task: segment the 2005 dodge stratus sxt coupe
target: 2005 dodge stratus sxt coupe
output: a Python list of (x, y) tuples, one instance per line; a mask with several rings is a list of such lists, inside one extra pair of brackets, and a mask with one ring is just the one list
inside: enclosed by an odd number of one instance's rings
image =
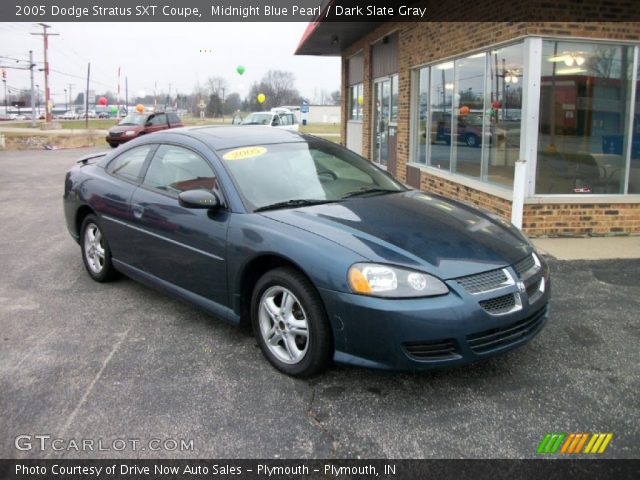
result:
[(263, 353), (276, 368), (292, 376), (309, 376), (326, 368), (331, 360), (368, 367), (414, 370), (470, 363), (519, 347), (536, 335), (545, 323), (550, 290), (548, 268), (521, 233), (505, 221), (461, 203), (409, 189), (361, 157), (333, 143), (287, 131), (257, 127), (212, 127), (161, 131), (133, 141), (110, 153), (85, 157), (66, 174), (64, 206), (68, 230), (80, 244), (85, 267), (92, 279), (101, 282), (113, 279), (120, 272), (182, 298), (234, 324), (250, 320)]

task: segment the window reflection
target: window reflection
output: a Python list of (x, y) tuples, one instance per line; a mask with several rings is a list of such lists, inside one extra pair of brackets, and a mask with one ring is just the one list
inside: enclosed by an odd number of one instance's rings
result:
[(632, 47), (585, 43), (544, 41), (543, 46), (538, 154), (536, 192), (541, 194), (596, 193), (623, 193), (626, 164), (627, 135), (631, 88), (630, 76), (632, 61)]
[(364, 101), (363, 96), (363, 84), (361, 83), (356, 85), (349, 87), (349, 120), (362, 120), (363, 116), (363, 105)]
[(453, 120), (451, 125), (450, 140), (453, 146), (452, 156), (454, 163), (452, 171), (466, 175), (480, 177), (482, 152), (480, 148), (484, 142), (483, 136), (485, 71), (486, 55), (483, 53), (456, 60), (455, 65), (455, 90), (453, 114)]
[(634, 120), (633, 127), (631, 151), (631, 161), (630, 166), (628, 192), (637, 194), (640, 193), (640, 65), (638, 65), (635, 99)]
[(503, 184), (509, 186), (513, 185), (514, 167), (519, 157), (520, 140), (523, 78), (523, 45), (519, 44), (489, 52), (489, 65), (487, 79), (488, 95), (485, 107), (485, 115), (488, 139), (484, 144), (484, 157), (487, 164), (487, 178), (490, 182)]
[(430, 81), (430, 115), (428, 128), (430, 133), (430, 160), (429, 164), (434, 167), (449, 170), (450, 166), (451, 142), (451, 119), (453, 96), (453, 77), (454, 67), (453, 62), (447, 62), (435, 66), (431, 68)]

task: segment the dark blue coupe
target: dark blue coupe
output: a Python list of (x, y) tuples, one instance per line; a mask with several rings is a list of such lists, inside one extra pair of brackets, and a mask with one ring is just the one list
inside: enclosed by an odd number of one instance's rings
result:
[(141, 137), (109, 153), (85, 157), (66, 174), (64, 208), (68, 230), (80, 245), (85, 268), (94, 281), (105, 282), (121, 273), (182, 298), (234, 324), (250, 321), (263, 353), (276, 368), (292, 376), (309, 376), (324, 369), (333, 361), (377, 368), (412, 370), (464, 364), (506, 352), (527, 342), (540, 331), (546, 320), (550, 289), (548, 268), (519, 230), (493, 215), (442, 197), (411, 190), (351, 151), (327, 141), (282, 130), (259, 127), (210, 127), (172, 130)]

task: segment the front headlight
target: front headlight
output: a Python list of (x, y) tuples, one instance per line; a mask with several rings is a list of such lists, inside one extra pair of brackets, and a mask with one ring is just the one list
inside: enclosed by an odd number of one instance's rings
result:
[(128, 130), (130, 131), (125, 131), (125, 135), (127, 136), (131, 136), (135, 134), (137, 132), (133, 130)]
[(387, 265), (368, 263), (357, 263), (350, 267), (348, 274), (348, 283), (354, 293), (366, 295), (393, 298), (405, 298), (434, 296), (447, 294), (449, 291), (447, 287), (442, 281), (435, 277), (425, 273)]

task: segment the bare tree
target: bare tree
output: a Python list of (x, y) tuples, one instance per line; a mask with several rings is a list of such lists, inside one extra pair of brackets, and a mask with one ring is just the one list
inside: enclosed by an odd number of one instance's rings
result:
[(224, 96), (223, 93), (224, 91), (228, 90), (228, 83), (225, 78), (219, 77), (211, 77), (207, 79), (207, 88), (210, 95), (215, 95), (221, 98)]

